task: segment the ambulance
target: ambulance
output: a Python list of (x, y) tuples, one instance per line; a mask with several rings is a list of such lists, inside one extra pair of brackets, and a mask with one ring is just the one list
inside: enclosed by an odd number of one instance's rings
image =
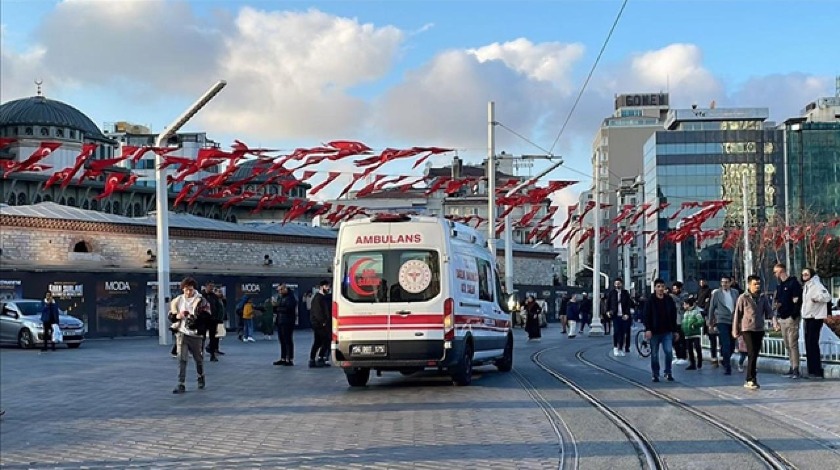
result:
[(489, 252), (483, 237), (472, 227), (442, 218), (391, 214), (381, 215), (345, 222), (340, 226), (334, 268), (332, 319), (332, 349), (334, 363), (343, 368), (350, 386), (359, 387), (368, 384), (371, 371), (395, 371), (408, 375), (429, 368), (449, 374), (456, 385), (470, 385), (474, 366), (493, 365), (501, 372), (511, 371), (513, 362), (513, 333), (493, 255)]

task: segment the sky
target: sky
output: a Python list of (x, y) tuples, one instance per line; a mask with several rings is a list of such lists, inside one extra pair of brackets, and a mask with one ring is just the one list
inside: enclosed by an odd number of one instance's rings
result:
[[(669, 91), (672, 107), (707, 106), (714, 99), (718, 107), (769, 107), (772, 121), (797, 116), (805, 104), (819, 97), (834, 95), (840, 60), (836, 22), (840, 15), (840, 0), (629, 0), (573, 114), (571, 109), (622, 6), (623, 0), (286, 1), (64, 0), (3, 0), (0, 4), (0, 102), (35, 95), (34, 79), (42, 80), (44, 94), (78, 108), (99, 125), (124, 120), (162, 130), (217, 80), (225, 79), (228, 86), (186, 125), (184, 131), (203, 131), (227, 148), (236, 138), (252, 145), (289, 150), (341, 139), (359, 140), (374, 148), (428, 146), (452, 147), (465, 162), (479, 164), (487, 155), (487, 102), (495, 101), (497, 152), (561, 155), (565, 163), (546, 177), (581, 182), (553, 196), (558, 205), (570, 204), (591, 185), (591, 144), (602, 120), (613, 112), (614, 94)], [(406, 164), (393, 163), (381, 168), (387, 174), (421, 174)], [(435, 166), (449, 165), (455, 152), (430, 159)], [(349, 161), (329, 170), (354, 171)], [(537, 173), (549, 163), (537, 162), (531, 172)]]

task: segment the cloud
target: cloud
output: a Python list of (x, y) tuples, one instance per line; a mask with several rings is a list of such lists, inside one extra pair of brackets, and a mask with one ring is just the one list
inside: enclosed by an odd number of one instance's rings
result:
[[(777, 74), (761, 77), (754, 77), (748, 80), (730, 95), (729, 101), (740, 106), (757, 107), (763, 107), (770, 106), (770, 119), (781, 122), (791, 117), (799, 116), (801, 110), (809, 103), (820, 97), (832, 96), (833, 81), (832, 77), (820, 77), (803, 73), (790, 73), (788, 74)], [(768, 104), (768, 97), (773, 97), (773, 102)]]
[(0, 28), (0, 71), (0, 98), (3, 102), (33, 95), (36, 89), (34, 80), (41, 80), (52, 85), (60, 83), (50, 69), (45, 66), (43, 60), (45, 49), (40, 46), (34, 46), (21, 53), (11, 50), (7, 46), (7, 27), (3, 24)]
[(368, 109), (368, 103), (351, 95), (352, 87), (377, 80), (391, 69), (404, 36), (400, 30), (390, 26), (380, 28), (313, 10), (302, 13), (288, 12), (264, 12), (244, 7), (236, 18), (234, 31), (225, 39), (225, 49), (220, 61), (220, 74), (226, 78), (231, 86), (201, 117), (209, 126), (240, 134), (286, 139), (303, 137), (326, 138), (338, 135), (352, 135), (363, 126)]

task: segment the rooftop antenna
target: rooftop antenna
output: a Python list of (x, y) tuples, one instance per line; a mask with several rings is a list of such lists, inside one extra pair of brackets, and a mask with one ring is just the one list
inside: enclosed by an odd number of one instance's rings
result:
[(41, 86), (43, 82), (43, 80), (39, 79), (35, 79), (34, 82), (36, 84), (37, 88), (37, 96), (42, 96), (42, 90)]

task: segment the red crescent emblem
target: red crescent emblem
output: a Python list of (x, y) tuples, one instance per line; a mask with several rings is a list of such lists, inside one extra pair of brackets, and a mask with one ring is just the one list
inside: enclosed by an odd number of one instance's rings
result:
[(349, 269), (349, 279), (350, 287), (358, 296), (371, 296), (375, 294), (375, 290), (371, 291), (364, 290), (364, 286), (360, 286), (357, 282), (358, 277), (357, 273), (361, 267), (370, 262), (375, 261), (369, 257), (364, 257), (355, 262)]

